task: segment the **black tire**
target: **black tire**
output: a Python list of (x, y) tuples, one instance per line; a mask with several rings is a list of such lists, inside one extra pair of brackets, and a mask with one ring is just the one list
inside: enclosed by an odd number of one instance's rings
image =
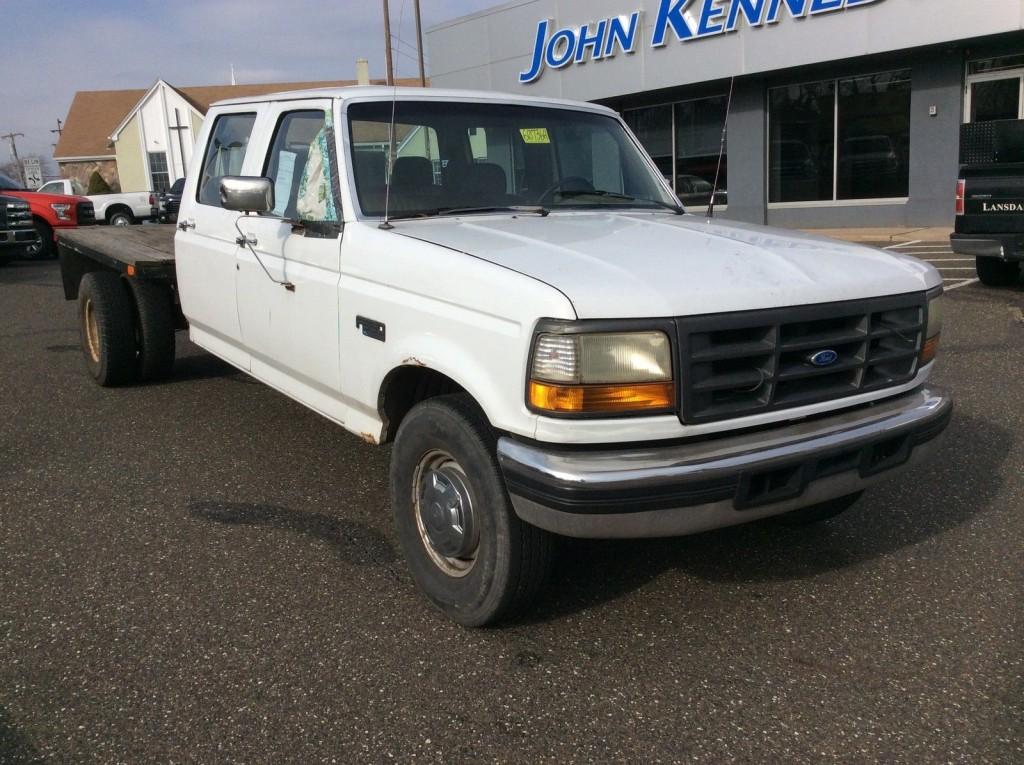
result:
[(25, 249), (25, 253), (28, 258), (35, 260), (52, 259), (57, 257), (57, 248), (52, 227), (44, 221), (39, 219), (34, 219), (34, 228), (38, 237), (38, 241), (30, 245)]
[(175, 360), (175, 321), (173, 296), (169, 287), (162, 284), (134, 279), (129, 280), (135, 303), (135, 316), (138, 347), (138, 378), (143, 381), (158, 381), (171, 375)]
[(863, 495), (862, 491), (776, 516), (772, 520), (780, 525), (794, 527), (805, 526), (828, 520), (837, 516), (844, 512), (854, 505)]
[(112, 226), (128, 226), (134, 224), (135, 220), (133, 214), (129, 211), (121, 209), (117, 209), (108, 214), (107, 219), (107, 223)]
[[(479, 628), (512, 617), (530, 604), (547, 577), (553, 556), (553, 539), (549, 533), (522, 522), (514, 512), (496, 458), (496, 441), (493, 431), (479, 407), (464, 393), (433, 398), (415, 406), (400, 425), (392, 455), (390, 476), (392, 505), (398, 537), (414, 580), (424, 596), (456, 623)], [(464, 531), (476, 528), (479, 541), (470, 555), (448, 557), (429, 540), (425, 520), (422, 526), (419, 511), (428, 481), (436, 489), (438, 472), (460, 481), (470, 501), (470, 523), (461, 524)], [(451, 462), (433, 462), (437, 453), (451, 458)]]
[(82, 277), (79, 289), (79, 313), (81, 341), (87, 369), (100, 386), (109, 387), (133, 384), (138, 378), (138, 357), (133, 303), (127, 287), (118, 275), (110, 272), (91, 272)]
[(1010, 286), (1016, 283), (1021, 265), (1017, 262), (1008, 262), (992, 257), (977, 257), (976, 262), (976, 267), (980, 281), (987, 286), (1001, 287)]

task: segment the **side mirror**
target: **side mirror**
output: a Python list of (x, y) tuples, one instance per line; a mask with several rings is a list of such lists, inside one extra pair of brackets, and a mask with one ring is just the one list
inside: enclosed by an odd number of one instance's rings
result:
[(272, 211), (275, 206), (275, 198), (273, 182), (269, 178), (261, 177), (233, 176), (223, 176), (220, 181), (220, 198), (222, 207), (228, 210), (246, 213), (266, 213)]

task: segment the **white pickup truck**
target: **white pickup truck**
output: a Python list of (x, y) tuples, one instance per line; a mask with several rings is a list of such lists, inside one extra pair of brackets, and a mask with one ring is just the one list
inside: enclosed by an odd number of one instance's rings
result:
[(826, 519), (851, 505), (863, 490), (930, 455), (953, 413), (950, 394), (929, 383), (942, 323), (940, 275), (920, 260), (822, 238), (685, 214), (655, 166), (615, 112), (592, 104), (471, 92), (363, 87), (290, 93), (218, 103), (209, 112), (188, 177), (173, 245), (165, 227), (60, 233), (65, 295), (78, 300), (85, 364), (100, 385), (122, 385), (171, 373), (175, 329), (187, 328), (193, 342), (374, 444), (394, 443), (389, 484), (396, 531), (416, 584), (433, 604), (462, 625), (487, 625), (525, 607), (542, 584), (553, 554), (553, 535), (614, 538), (683, 535), (775, 516), (791, 524)]
[(148, 220), (152, 217), (150, 192), (133, 192), (86, 195), (84, 186), (77, 180), (62, 179), (48, 182), (38, 189), (37, 193), (42, 193), (84, 196), (93, 202), (97, 222), (102, 222), (116, 226), (126, 226)]

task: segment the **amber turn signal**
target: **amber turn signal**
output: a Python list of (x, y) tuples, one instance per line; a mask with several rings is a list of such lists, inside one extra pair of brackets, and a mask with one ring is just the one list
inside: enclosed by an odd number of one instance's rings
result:
[(621, 385), (555, 385), (531, 380), (529, 387), (529, 401), (532, 409), (562, 414), (591, 414), (640, 413), (646, 411), (666, 411), (675, 407), (675, 391), (673, 382), (667, 382)]
[(922, 349), (920, 356), (920, 365), (924, 366), (932, 362), (936, 357), (941, 335), (938, 334), (926, 340)]

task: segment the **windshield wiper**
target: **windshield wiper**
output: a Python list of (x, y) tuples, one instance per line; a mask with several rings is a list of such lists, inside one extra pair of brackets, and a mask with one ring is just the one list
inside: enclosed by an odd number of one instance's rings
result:
[(437, 211), (437, 214), (441, 216), (451, 216), (505, 212), (521, 214), (534, 214), (544, 217), (549, 215), (551, 211), (542, 206), (506, 205), (501, 206), (487, 206), (455, 208), (443, 208)]
[(595, 190), (573, 189), (558, 192), (560, 197), (571, 198), (582, 196), (595, 196), (626, 201), (648, 203), (673, 211), (676, 215), (683, 215), (685, 212), (681, 206), (675, 205), (659, 200), (654, 199), (638, 198), (628, 195), (606, 190)]

